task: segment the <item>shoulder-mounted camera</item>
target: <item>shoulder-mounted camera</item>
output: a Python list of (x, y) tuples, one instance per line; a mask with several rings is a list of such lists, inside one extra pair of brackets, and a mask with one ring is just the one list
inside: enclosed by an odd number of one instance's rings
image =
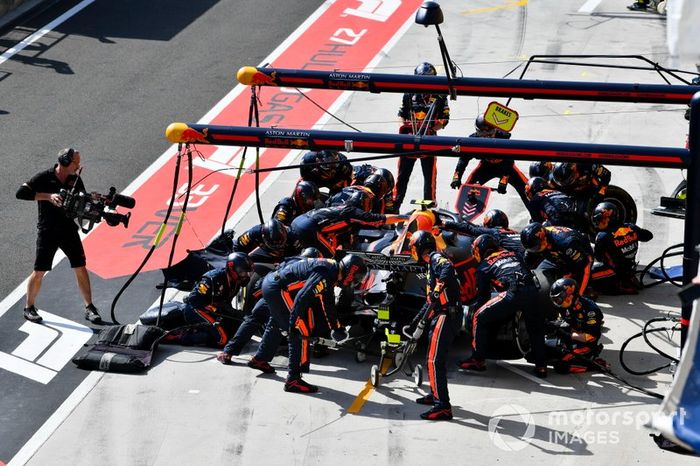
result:
[(127, 228), (131, 213), (122, 214), (116, 211), (116, 207), (124, 207), (130, 209), (135, 206), (136, 200), (129, 196), (118, 194), (115, 188), (111, 187), (108, 194), (104, 195), (96, 192), (88, 193), (80, 191), (76, 192), (63, 189), (60, 192), (63, 202), (62, 206), (66, 214), (70, 218), (77, 219), (82, 231), (86, 233), (92, 229), (95, 223), (99, 223), (103, 218), (109, 226), (115, 226), (122, 224)]

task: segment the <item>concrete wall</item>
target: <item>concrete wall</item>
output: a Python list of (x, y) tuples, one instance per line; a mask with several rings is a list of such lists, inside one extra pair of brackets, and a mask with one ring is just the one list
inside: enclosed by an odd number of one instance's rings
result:
[(25, 2), (27, 0), (0, 0), (0, 16), (2, 16), (12, 10), (19, 6), (21, 4)]

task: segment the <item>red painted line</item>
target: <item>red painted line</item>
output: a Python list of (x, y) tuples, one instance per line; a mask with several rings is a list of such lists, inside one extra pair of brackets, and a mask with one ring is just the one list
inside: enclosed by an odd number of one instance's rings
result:
[[(355, 0), (338, 0), (324, 6), (325, 10), (290, 42), (289, 46), (275, 58), (268, 58), (274, 68), (305, 68), (329, 71), (339, 69), (364, 70), (404, 24), (413, 19), (423, 0), (403, 0), (392, 8), (390, 3), (381, 3), (371, 11), (366, 11), (368, 3)], [(174, 172), (174, 158), (158, 168), (152, 176), (130, 194), (137, 200), (128, 229), (100, 224), (84, 240), (89, 270), (106, 279), (129, 275), (134, 272), (145, 256), (161, 224), (168, 205)], [(215, 172), (193, 188), (186, 219), (178, 241), (175, 262), (184, 259), (187, 249), (200, 249), (218, 233), (234, 178), (224, 173)], [(325, 116), (321, 110), (288, 88), (269, 87), (261, 93), (260, 125), (293, 128), (309, 128)], [(246, 126), (251, 91), (246, 88), (209, 121), (201, 124)], [(156, 270), (166, 266), (178, 213), (176, 209), (166, 230), (165, 236), (143, 271)], [(195, 165), (193, 180), (201, 179), (222, 166), (230, 165), (234, 168), (232, 159), (222, 163), (219, 156), (228, 152), (218, 150), (215, 146), (201, 145), (197, 147), (204, 158), (209, 159), (217, 152), (217, 164), (210, 169)], [(242, 176), (232, 205), (239, 206), (249, 199), (254, 190), (255, 176)], [(313, 99), (323, 108), (329, 108), (342, 96), (343, 90), (312, 90)], [(289, 149), (266, 149), (261, 156), (261, 162), (268, 167), (278, 166), (289, 153)], [(187, 175), (182, 173), (180, 189), (183, 193)], [(280, 198), (291, 193), (274, 192), (270, 194)], [(270, 173), (260, 173), (260, 182), (264, 181)], [(249, 153), (247, 160), (255, 160)], [(364, 14), (353, 14), (361, 9)], [(164, 128), (171, 122), (163, 121)]]

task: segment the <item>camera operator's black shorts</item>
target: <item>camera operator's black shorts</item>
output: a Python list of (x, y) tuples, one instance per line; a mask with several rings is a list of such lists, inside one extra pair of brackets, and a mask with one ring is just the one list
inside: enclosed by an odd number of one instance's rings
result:
[(56, 253), (59, 248), (64, 252), (69, 261), (72, 268), (82, 267), (86, 265), (86, 259), (83, 247), (77, 230), (55, 230), (39, 229), (36, 245), (36, 257), (34, 267), (34, 271), (48, 271), (52, 269), (52, 263)]

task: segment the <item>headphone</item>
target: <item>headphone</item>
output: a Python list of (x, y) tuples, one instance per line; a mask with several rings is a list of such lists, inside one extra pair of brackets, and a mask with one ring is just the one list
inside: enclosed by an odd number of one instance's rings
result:
[(72, 148), (66, 148), (61, 150), (58, 154), (58, 163), (64, 167), (68, 167), (73, 162), (74, 156), (76, 151)]

